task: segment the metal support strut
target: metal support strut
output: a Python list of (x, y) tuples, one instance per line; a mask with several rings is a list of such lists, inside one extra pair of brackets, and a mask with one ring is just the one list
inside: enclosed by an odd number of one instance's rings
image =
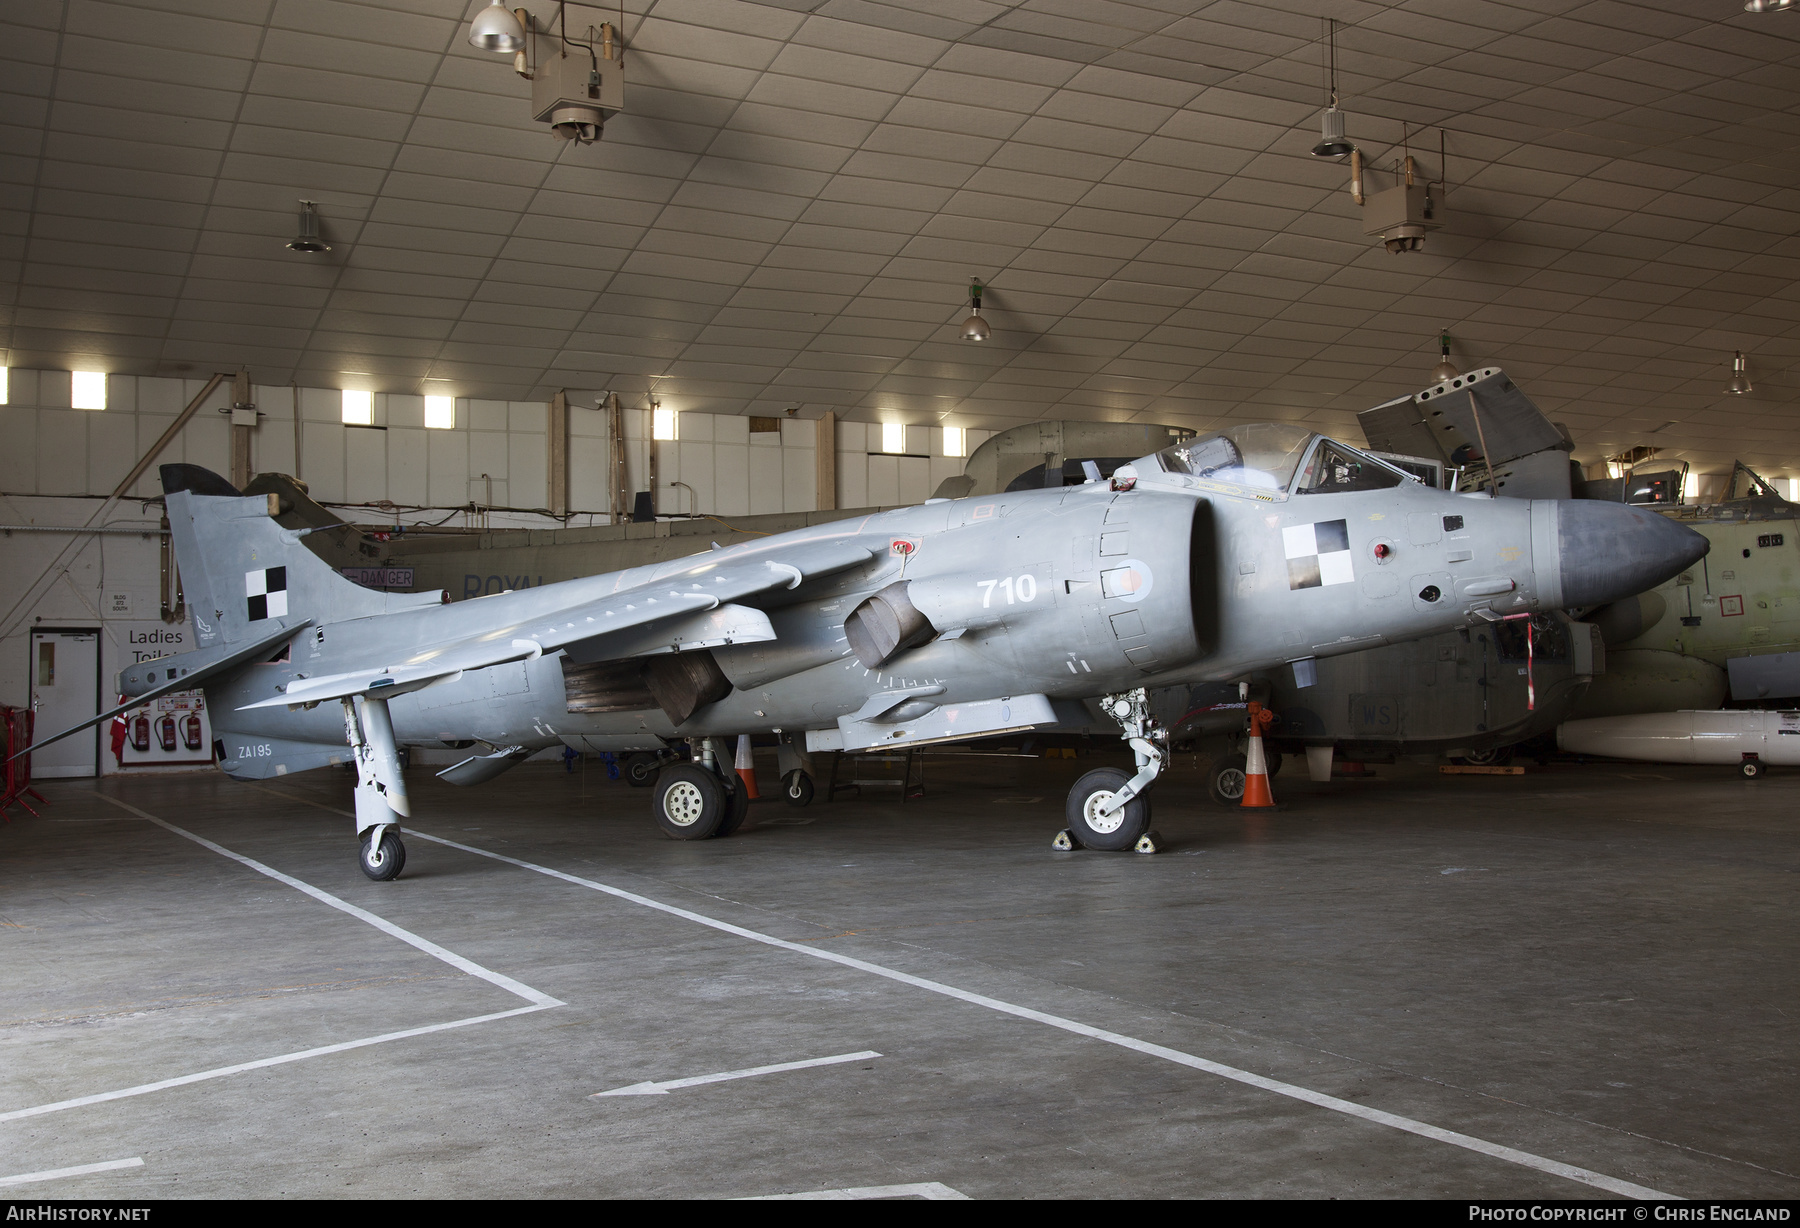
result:
[(411, 815), (400, 766), (391, 720), (386, 699), (353, 696), (342, 699), (347, 739), (352, 749), (358, 776), (355, 792), (357, 833), (359, 837), (375, 828), (372, 838), (378, 848), (387, 826), (397, 826), (399, 819)]
[(1109, 816), (1149, 789), (1167, 762), (1167, 752), (1164, 746), (1168, 736), (1167, 730), (1158, 728), (1150, 713), (1147, 689), (1139, 687), (1129, 691), (1104, 696), (1101, 707), (1121, 726), (1122, 734), (1133, 750), (1138, 772), (1098, 810), (1101, 816)]

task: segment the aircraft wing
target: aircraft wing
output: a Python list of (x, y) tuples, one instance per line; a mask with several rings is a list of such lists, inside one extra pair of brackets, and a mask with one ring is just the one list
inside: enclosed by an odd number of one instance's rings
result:
[(562, 648), (578, 662), (610, 660), (777, 638), (766, 614), (741, 602), (798, 586), (808, 580), (865, 563), (874, 556), (867, 548), (843, 541), (796, 545), (759, 553), (753, 546), (698, 556), (665, 566), (658, 577), (604, 596), (537, 613), (470, 638), (434, 646), (389, 663), (373, 663), (366, 669), (293, 680), (281, 694), (244, 707), (258, 708), (309, 703), (361, 694), (391, 697), (461, 676), (462, 672), (525, 660)]

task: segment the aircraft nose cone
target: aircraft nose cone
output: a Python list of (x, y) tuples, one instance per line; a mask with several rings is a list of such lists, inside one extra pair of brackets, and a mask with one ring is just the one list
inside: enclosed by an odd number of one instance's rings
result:
[(1597, 606), (1649, 590), (1701, 559), (1711, 547), (1708, 538), (1660, 514), (1639, 507), (1591, 500), (1567, 500), (1558, 502), (1558, 537), (1563, 604), (1567, 608)]

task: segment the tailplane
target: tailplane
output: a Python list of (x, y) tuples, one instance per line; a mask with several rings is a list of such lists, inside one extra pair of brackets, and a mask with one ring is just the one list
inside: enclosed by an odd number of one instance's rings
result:
[(271, 496), (244, 496), (224, 478), (199, 466), (172, 463), (159, 468), (171, 531), (199, 648), (263, 638), (280, 626), (296, 626), (308, 619), (324, 624), (441, 603), (443, 594), (384, 594), (360, 587), (339, 574), (300, 542), (306, 531), (285, 530), (272, 519)]

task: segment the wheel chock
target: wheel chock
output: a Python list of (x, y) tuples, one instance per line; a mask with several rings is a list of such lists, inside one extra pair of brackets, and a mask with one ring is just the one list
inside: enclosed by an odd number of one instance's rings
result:
[(1152, 830), (1144, 833), (1133, 846), (1133, 852), (1143, 854), (1154, 854), (1162, 851), (1162, 839), (1159, 833)]
[(1051, 848), (1055, 851), (1072, 851), (1081, 847), (1070, 831), (1065, 829), (1057, 834), (1053, 840)]

